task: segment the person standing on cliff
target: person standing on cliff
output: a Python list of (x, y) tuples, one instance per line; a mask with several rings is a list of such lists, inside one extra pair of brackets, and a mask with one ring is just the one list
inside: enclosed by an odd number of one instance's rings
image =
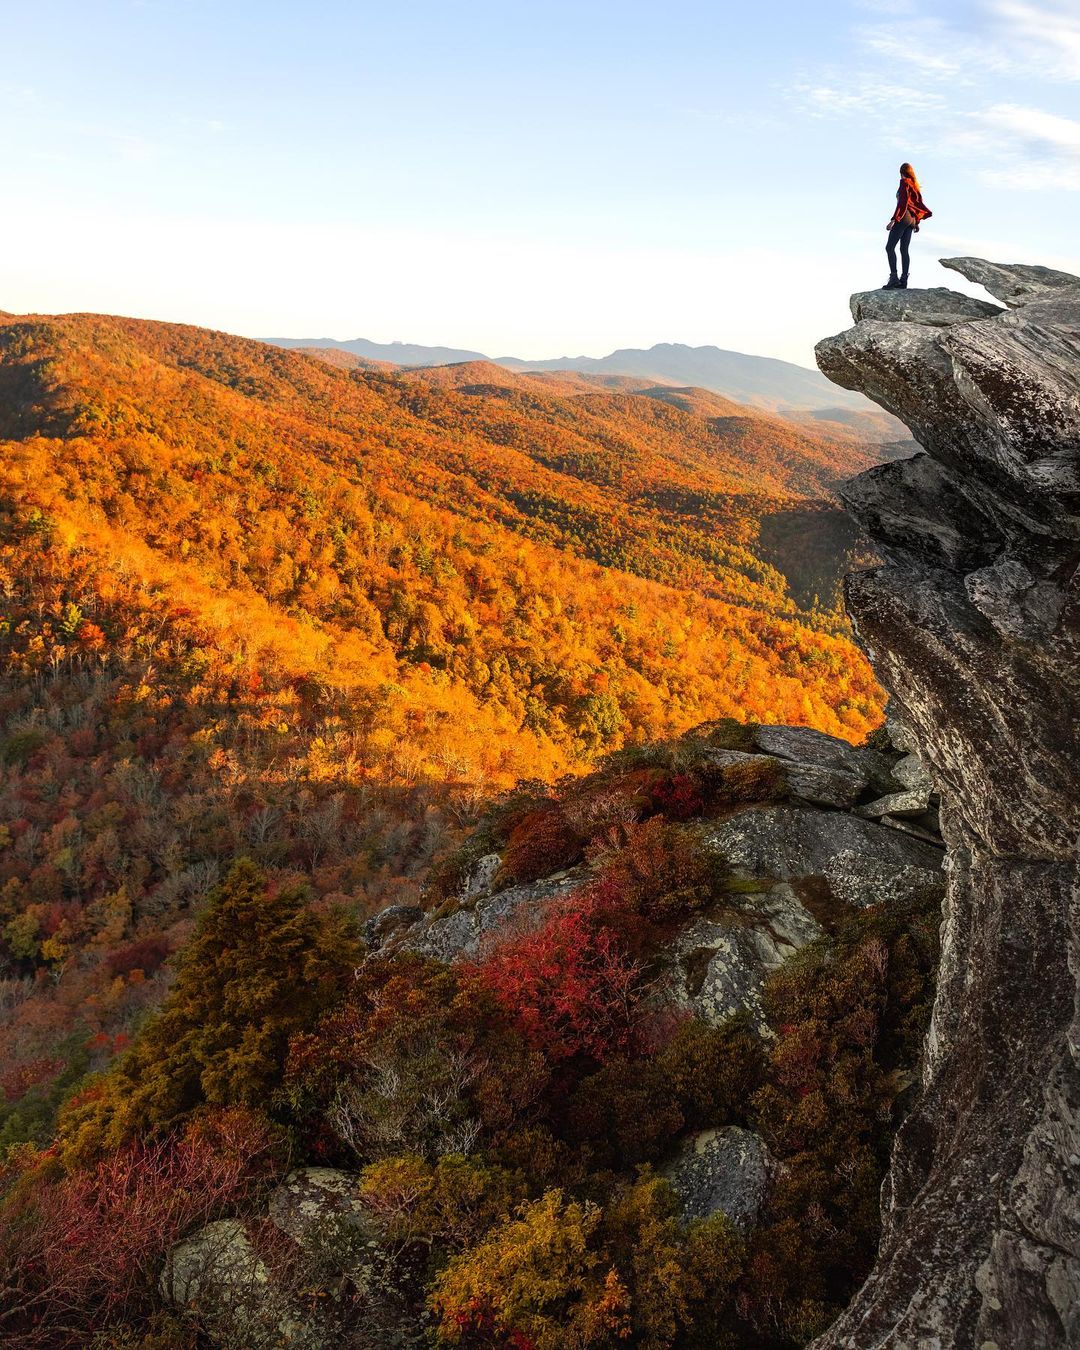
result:
[[(916, 174), (911, 164), (905, 163), (900, 166), (900, 182), (897, 194), (896, 208), (886, 227), (889, 231), (886, 248), (890, 269), (889, 280), (882, 289), (907, 289), (909, 269), (909, 246), (912, 233), (918, 231), (922, 220), (930, 218), (932, 213), (924, 204)], [(899, 243), (902, 268), (901, 276), (897, 276), (896, 249)]]

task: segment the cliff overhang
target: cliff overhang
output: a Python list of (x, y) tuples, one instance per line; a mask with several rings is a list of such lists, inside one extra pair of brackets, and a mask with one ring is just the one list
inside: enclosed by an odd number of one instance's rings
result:
[(1080, 551), (1080, 278), (1043, 268), (956, 257), (942, 263), (986, 288), (998, 304), (945, 290), (872, 292), (852, 297), (854, 327), (817, 345), (818, 365), (836, 384), (863, 392), (906, 423), (925, 453), (872, 469), (845, 485), (841, 497), (884, 560), (883, 566), (848, 576), (845, 597), (858, 635), (942, 793), (948, 881), (938, 995), (924, 1059), (921, 1101), (898, 1135), (884, 1201), (884, 1236), (877, 1266), (845, 1316), (817, 1344), (822, 1347), (933, 1346), (1063, 1346), (1080, 1344), (1080, 1057), (1077, 824), (1080, 699), (1077, 574)]

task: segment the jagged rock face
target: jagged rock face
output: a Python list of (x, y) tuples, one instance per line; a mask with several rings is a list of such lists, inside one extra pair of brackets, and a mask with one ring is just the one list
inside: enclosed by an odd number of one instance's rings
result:
[(819, 367), (842, 386), (863, 391), (907, 423), (927, 454), (871, 470), (846, 486), (843, 499), (887, 563), (847, 578), (847, 603), (859, 635), (942, 794), (948, 880), (939, 989), (924, 1062), (922, 1098), (897, 1135), (884, 1201), (884, 1235), (877, 1266), (848, 1311), (819, 1346), (1053, 1347), (1080, 1344), (1080, 1027), (1078, 1019), (1077, 725), (1080, 712), (1076, 573), (1080, 540), (1080, 279), (1045, 269), (954, 259), (944, 264), (981, 283), (1010, 309), (981, 316), (965, 296), (943, 304), (939, 290), (853, 296), (854, 328), (817, 346)]
[[(898, 464), (898, 479), (922, 499), (932, 521), (944, 513), (948, 522), (979, 541), (986, 564), (998, 559), (1004, 542), (1019, 543), (1021, 534), (1062, 560), (1068, 555), (1061, 542), (1076, 539), (1080, 526), (1080, 476), (1074, 452), (1080, 432), (1080, 353), (1076, 331), (1077, 283), (1066, 284), (1062, 274), (1048, 274), (1035, 298), (1016, 309), (980, 320), (958, 314), (953, 324), (941, 325), (940, 304), (924, 291), (928, 323), (919, 320), (919, 292), (899, 292), (895, 317), (864, 320), (854, 329), (818, 344), (817, 357), (823, 372), (843, 387), (860, 389), (907, 422), (915, 438), (947, 472), (946, 478), (958, 492), (952, 507), (965, 503), (963, 520), (923, 496)], [(853, 312), (870, 303), (884, 316), (890, 292), (853, 298)], [(982, 272), (953, 259), (956, 269), (981, 277)], [(917, 538), (912, 541), (916, 558), (921, 558)]]

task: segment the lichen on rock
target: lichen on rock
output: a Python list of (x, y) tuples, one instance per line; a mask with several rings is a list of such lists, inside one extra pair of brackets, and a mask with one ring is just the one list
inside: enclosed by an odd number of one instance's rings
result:
[[(340, 1343), (335, 1290), (346, 1287), (352, 1300), (366, 1296), (372, 1276), (375, 1226), (359, 1195), (356, 1176), (332, 1167), (305, 1167), (292, 1170), (268, 1196), (266, 1219), (223, 1219), (203, 1226), (175, 1246), (168, 1255), (158, 1286), (166, 1302), (184, 1311), (209, 1343), (231, 1350), (276, 1350), (322, 1350)], [(327, 1295), (313, 1307), (308, 1293), (312, 1285), (321, 1285)]]
[(746, 1229), (758, 1219), (766, 1199), (770, 1177), (777, 1165), (759, 1134), (737, 1126), (701, 1130), (685, 1139), (662, 1173), (674, 1191), (684, 1220), (703, 1219), (722, 1212), (737, 1228)]

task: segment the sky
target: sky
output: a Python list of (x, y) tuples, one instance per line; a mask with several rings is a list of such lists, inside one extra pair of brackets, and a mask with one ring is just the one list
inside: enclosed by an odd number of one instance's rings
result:
[(901, 160), (914, 162), (933, 216), (914, 240), (912, 284), (968, 287), (937, 267), (936, 257), (971, 253), (1080, 271), (1080, 0), (845, 0), (666, 0), (548, 0), (544, 5), (482, 0), (289, 0), (0, 0), (0, 140), (5, 201), (0, 216), (0, 308), (15, 312), (102, 311), (197, 324), (251, 336), (333, 337), (443, 344), (530, 359), (668, 342), (714, 345), (811, 364), (813, 342), (848, 325), (847, 295), (885, 282), (884, 242)]

